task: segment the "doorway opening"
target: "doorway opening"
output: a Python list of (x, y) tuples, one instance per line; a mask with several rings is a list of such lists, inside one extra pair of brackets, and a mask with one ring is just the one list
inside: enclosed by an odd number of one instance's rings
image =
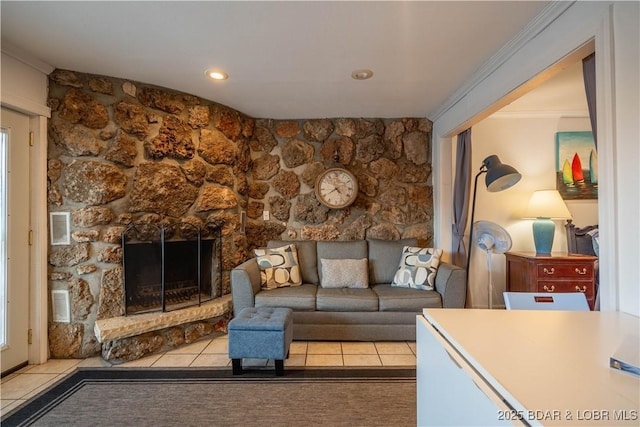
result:
[[(524, 220), (524, 211), (533, 192), (537, 190), (556, 189), (556, 137), (558, 132), (591, 131), (591, 127), (583, 80), (582, 59), (595, 51), (595, 44), (592, 40), (515, 90), (472, 121), (472, 171), (481, 164), (483, 159), (496, 153), (502, 161), (515, 167), (524, 177), (518, 185), (504, 192), (480, 194), (476, 206), (476, 218), (495, 222), (506, 229), (514, 240), (513, 252), (535, 252), (531, 221)], [(486, 308), (488, 303), (486, 263), (482, 252), (472, 250), (468, 302), (468, 306), (475, 308)], [(598, 224), (598, 198), (579, 200), (565, 200), (574, 222), (582, 226)], [(506, 264), (504, 256), (495, 255), (491, 273), (494, 278), (493, 302), (502, 307), (502, 291), (506, 290)], [(556, 222), (553, 252), (567, 253), (567, 243), (564, 220)], [(467, 232), (464, 242), (468, 246), (468, 230), (471, 224), (467, 224)], [(478, 193), (486, 192), (486, 188), (478, 185)], [(455, 137), (453, 143), (453, 160), (455, 155)]]

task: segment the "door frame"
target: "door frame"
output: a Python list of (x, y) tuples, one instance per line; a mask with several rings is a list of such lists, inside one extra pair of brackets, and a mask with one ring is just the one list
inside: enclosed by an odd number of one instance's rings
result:
[(33, 115), (30, 119), (30, 127), (33, 134), (34, 144), (31, 148), (31, 164), (30, 177), (32, 217), (33, 242), (31, 247), (30, 268), (30, 323), (32, 331), (32, 344), (29, 349), (29, 364), (40, 364), (46, 362), (49, 356), (48, 335), (48, 276), (47, 272), (48, 258), (47, 183), (47, 117)]

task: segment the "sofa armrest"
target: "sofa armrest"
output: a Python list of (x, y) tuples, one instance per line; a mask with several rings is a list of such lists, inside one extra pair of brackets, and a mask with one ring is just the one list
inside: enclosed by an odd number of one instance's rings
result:
[(252, 258), (232, 269), (230, 279), (232, 298), (233, 302), (234, 316), (238, 314), (243, 308), (251, 307), (255, 307), (255, 295), (261, 290), (260, 279), (260, 273), (256, 259)]
[(461, 268), (445, 262), (441, 262), (438, 268), (435, 281), (435, 289), (442, 295), (442, 300), (443, 308), (464, 308), (466, 299), (466, 285), (465, 270)]

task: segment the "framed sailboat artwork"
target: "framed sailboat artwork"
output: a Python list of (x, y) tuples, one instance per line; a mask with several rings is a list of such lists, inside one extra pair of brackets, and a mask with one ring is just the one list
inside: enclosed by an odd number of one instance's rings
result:
[(556, 132), (556, 176), (557, 190), (565, 200), (598, 199), (598, 157), (592, 131), (577, 131), (575, 132)]

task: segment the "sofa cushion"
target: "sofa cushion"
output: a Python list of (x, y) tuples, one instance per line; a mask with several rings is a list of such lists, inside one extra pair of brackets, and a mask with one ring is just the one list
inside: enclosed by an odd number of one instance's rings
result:
[(316, 241), (312, 240), (289, 240), (285, 241), (279, 240), (268, 241), (267, 248), (275, 248), (285, 246), (289, 244), (293, 244), (297, 247), (298, 259), (303, 283), (318, 284), (320, 283), (319, 279), (317, 263)]
[(316, 294), (317, 286), (310, 284), (303, 284), (302, 286), (294, 287), (277, 288), (269, 291), (258, 292), (255, 297), (255, 307), (279, 307), (290, 308), (294, 310), (305, 311), (312, 311), (316, 309)]
[[(356, 241), (317, 241), (317, 265), (320, 266), (320, 259), (357, 259), (368, 258), (367, 242), (363, 240)], [(320, 282), (322, 281), (322, 272), (319, 270)]]
[(341, 311), (345, 312), (350, 311), (378, 311), (378, 296), (370, 288), (362, 289), (346, 288), (332, 289), (322, 288), (318, 287), (316, 298), (316, 309), (319, 311)]
[(435, 277), (442, 253), (442, 249), (412, 247), (406, 246), (403, 251), (400, 262), (391, 286), (405, 287), (426, 290), (434, 290), (435, 286)]
[(360, 259), (350, 259), (320, 259), (322, 277), (321, 286), (324, 288), (366, 288), (369, 286), (368, 277), (368, 264), (366, 258)]
[(391, 284), (399, 264), (404, 246), (417, 246), (417, 239), (413, 238), (408, 239), (394, 240), (368, 239), (368, 245), (369, 267), (369, 281), (370, 285), (379, 284)]
[(296, 245), (287, 245), (279, 248), (273, 248), (255, 249), (254, 251), (260, 271), (262, 289), (269, 290), (282, 287), (293, 286), (301, 286), (302, 280), (298, 260)]
[(429, 291), (407, 288), (395, 287), (387, 284), (385, 285), (376, 285), (371, 288), (379, 298), (379, 311), (409, 312), (420, 312), (424, 308), (442, 308), (442, 302), (441, 295), (436, 291)]

